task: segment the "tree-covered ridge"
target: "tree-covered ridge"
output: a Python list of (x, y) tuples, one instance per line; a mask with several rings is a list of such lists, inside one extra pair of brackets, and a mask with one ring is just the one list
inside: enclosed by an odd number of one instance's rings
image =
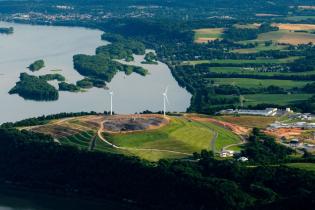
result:
[(51, 85), (45, 80), (38, 77), (29, 75), (26, 73), (21, 73), (20, 76), (20, 81), (16, 83), (15, 87), (14, 87), (8, 92), (11, 94), (17, 94), (25, 99), (35, 100), (40, 101), (50, 101), (57, 100), (59, 96), (59, 94), (55, 87)]
[(101, 39), (104, 39), (111, 42), (111, 43), (105, 46), (100, 47), (96, 49), (96, 55), (84, 55), (82, 54), (73, 56), (74, 68), (82, 75), (87, 77), (104, 80), (109, 83), (118, 71), (123, 71), (128, 75), (134, 72), (144, 76), (149, 72), (147, 70), (141, 67), (134, 66), (122, 64), (115, 60), (133, 61), (133, 54), (140, 55), (145, 55), (145, 47), (143, 43), (130, 39), (125, 39), (119, 35), (107, 34), (103, 34)]
[[(10, 128), (0, 128), (0, 179), (12, 184), (39, 190), (55, 192), (66, 192), (71, 194), (92, 196), (98, 199), (128, 200), (130, 205), (135, 205), (142, 209), (255, 209), (277, 209), (280, 204), (282, 209), (291, 209), (292, 205), (297, 205), (305, 210), (314, 201), (315, 185), (315, 177), (313, 173), (281, 166), (285, 159), (281, 159), (275, 164), (258, 166), (254, 158), (249, 165), (230, 160), (225, 161), (215, 159), (211, 152), (203, 151), (199, 154), (195, 154), (196, 161), (162, 160), (155, 164), (144, 161), (134, 157), (129, 157), (107, 153), (91, 152), (74, 148), (70, 146), (61, 146), (53, 141), (51, 137), (26, 131), (20, 131)], [(274, 150), (274, 144), (263, 145), (271, 154)], [(259, 136), (260, 140), (268, 140), (263, 136)], [(260, 149), (257, 154), (266, 155)], [(313, 162), (311, 158), (303, 160)], [(284, 154), (285, 158), (289, 157)]]

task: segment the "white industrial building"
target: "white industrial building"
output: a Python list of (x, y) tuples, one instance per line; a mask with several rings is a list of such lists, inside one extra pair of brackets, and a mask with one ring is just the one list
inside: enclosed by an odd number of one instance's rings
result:
[(231, 109), (223, 110), (218, 113), (223, 114), (231, 114), (248, 115), (252, 115), (269, 116), (275, 116), (277, 113), (278, 109), (276, 108), (267, 108), (264, 110), (258, 110), (240, 109)]

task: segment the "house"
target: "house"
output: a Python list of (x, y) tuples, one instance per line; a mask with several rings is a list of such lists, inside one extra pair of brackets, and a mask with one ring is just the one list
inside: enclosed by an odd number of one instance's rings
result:
[(243, 156), (237, 159), (239, 160), (237, 161), (244, 162), (248, 161), (248, 158)]
[(221, 150), (220, 157), (233, 157), (234, 155), (234, 151), (230, 150), (223, 150), (222, 152)]

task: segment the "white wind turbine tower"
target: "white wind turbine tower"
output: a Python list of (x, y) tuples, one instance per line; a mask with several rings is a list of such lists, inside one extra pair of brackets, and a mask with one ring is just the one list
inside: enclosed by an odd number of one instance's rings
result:
[(166, 115), (166, 103), (169, 103), (167, 95), (168, 88), (167, 86), (163, 94), (163, 110), (164, 118)]
[(112, 91), (108, 94), (110, 94), (110, 115), (114, 114), (113, 113), (113, 92)]

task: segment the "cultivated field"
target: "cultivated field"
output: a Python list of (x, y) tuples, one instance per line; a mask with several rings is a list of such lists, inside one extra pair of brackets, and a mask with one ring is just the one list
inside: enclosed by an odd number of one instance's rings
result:
[(215, 82), (215, 84), (221, 85), (226, 84), (233, 85), (246, 88), (250, 88), (267, 87), (273, 85), (288, 89), (290, 88), (299, 87), (303, 87), (309, 82), (303, 81), (281, 80), (274, 80), (270, 79), (266, 80), (255, 79), (241, 78), (211, 78), (208, 80), (211, 80)]
[(308, 99), (313, 95), (311, 94), (252, 94), (250, 95), (244, 95), (245, 99), (244, 105), (255, 105), (263, 103), (272, 104), (282, 105), (286, 105), (291, 104), (297, 102), (301, 102)]
[(315, 25), (313, 24), (286, 24), (280, 23), (278, 24), (273, 24), (273, 26), (275, 26), (279, 28), (281, 30), (290, 30), (294, 31), (303, 30), (307, 31), (311, 30), (315, 30)]
[(253, 40), (253, 42), (258, 41), (267, 41), (271, 40), (276, 43), (290, 44), (295, 45), (302, 44), (306, 44), (311, 42), (315, 43), (315, 34), (308, 33), (304, 32), (298, 32), (287, 30), (280, 30), (278, 31), (274, 31), (266, 33), (261, 34), (259, 35), (257, 40)]
[(224, 31), (224, 29), (222, 28), (202, 28), (204, 29), (200, 29), (194, 30), (195, 34), (195, 42), (198, 43), (207, 43), (208, 41), (212, 41), (218, 39), (220, 39)]

